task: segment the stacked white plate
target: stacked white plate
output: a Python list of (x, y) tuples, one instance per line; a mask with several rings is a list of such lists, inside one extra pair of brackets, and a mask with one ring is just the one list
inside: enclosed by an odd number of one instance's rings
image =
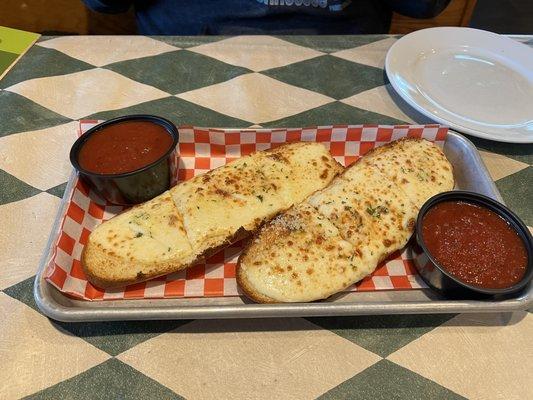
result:
[(386, 73), (393, 87), (407, 103), (423, 114), (436, 121), (468, 134), (496, 141), (518, 143), (533, 143), (533, 49), (512, 39), (489, 32), (467, 28), (443, 27), (417, 31), (401, 38), (390, 48), (386, 60)]

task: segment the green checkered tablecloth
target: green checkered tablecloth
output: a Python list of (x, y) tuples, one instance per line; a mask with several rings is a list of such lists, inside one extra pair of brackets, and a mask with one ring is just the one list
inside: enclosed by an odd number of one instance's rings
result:
[[(386, 51), (398, 38), (392, 36), (188, 37), (78, 37), (43, 37), (0, 82), (0, 399), (20, 398), (59, 399), (185, 398), (190, 399), (298, 399), (327, 398), (380, 399), (533, 399), (533, 317), (529, 312), (477, 315), (425, 315), (201, 321), (160, 321), (73, 324), (52, 322), (37, 311), (32, 294), (33, 278), (71, 169), (67, 156), (80, 119), (104, 119), (131, 113), (159, 114), (179, 124), (219, 127), (292, 127), (333, 124), (429, 122), (395, 96), (382, 69)], [(473, 139), (505, 200), (531, 227), (533, 223), (533, 145), (503, 144)], [(519, 38), (530, 45), (531, 39)]]

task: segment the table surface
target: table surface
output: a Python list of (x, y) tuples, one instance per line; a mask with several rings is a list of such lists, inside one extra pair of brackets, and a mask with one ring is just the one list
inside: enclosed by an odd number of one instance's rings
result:
[[(123, 322), (79, 324), (52, 322), (38, 312), (32, 296), (33, 278), (71, 169), (67, 156), (80, 118), (103, 119), (134, 113), (158, 114), (180, 124), (217, 127), (294, 127), (335, 124), (430, 122), (407, 106), (392, 91), (383, 70), (385, 54), (398, 37), (384, 36), (316, 37), (307, 36), (277, 37), (43, 37), (0, 82), (0, 361), (0, 398), (72, 398), (76, 399), (157, 398), (302, 399), (306, 398), (417, 399), (433, 398), (522, 399), (533, 397), (533, 315), (526, 311), (509, 314), (378, 316), (255, 320)], [(503, 144), (472, 138), (505, 200), (529, 225), (533, 227), (533, 145)], [(533, 46), (533, 39), (524, 37), (517, 39)]]

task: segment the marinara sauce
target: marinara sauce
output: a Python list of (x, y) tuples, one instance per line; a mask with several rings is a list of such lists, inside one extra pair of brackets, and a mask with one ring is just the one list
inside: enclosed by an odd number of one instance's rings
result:
[(116, 174), (134, 171), (152, 163), (164, 155), (172, 145), (173, 139), (166, 129), (158, 124), (146, 121), (127, 121), (107, 126), (96, 132), (87, 139), (81, 148), (78, 157), (78, 162), (83, 169), (91, 172), (103, 174)]
[(428, 250), (438, 263), (449, 273), (465, 283), (484, 288), (507, 288), (519, 282), (525, 274), (527, 266), (527, 253), (524, 243), (515, 230), (502, 218), (497, 214), (483, 207), (460, 201), (446, 201), (436, 205), (427, 212), (422, 221), (422, 234), (423, 240)]

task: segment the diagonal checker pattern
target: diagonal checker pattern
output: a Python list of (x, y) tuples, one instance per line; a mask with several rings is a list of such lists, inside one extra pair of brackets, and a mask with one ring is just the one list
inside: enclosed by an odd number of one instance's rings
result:
[[(0, 290), (0, 316), (2, 320), (0, 356), (2, 360), (0, 398), (115, 398), (119, 397), (196, 398), (218, 397), (271, 398), (279, 381), (285, 398), (425, 398), (520, 399), (532, 392), (531, 361), (527, 339), (531, 334), (531, 313), (518, 313), (481, 318), (462, 316), (412, 316), (312, 319), (313, 325), (302, 319), (291, 320), (253, 321), (246, 325), (233, 321), (185, 324), (161, 321), (152, 327), (149, 323), (61, 324), (59, 329), (33, 309), (31, 282), (63, 192), (69, 167), (67, 159), (58, 159), (58, 154), (68, 147), (61, 134), (77, 118), (106, 119), (130, 113), (160, 114), (180, 125), (246, 127), (256, 123), (275, 128), (357, 123), (376, 124), (428, 123), (403, 104), (381, 80), (370, 84), (365, 77), (383, 68), (386, 51), (398, 38), (393, 36), (293, 36), (232, 38), (218, 37), (78, 37), (42, 38), (0, 82), (0, 207)], [(532, 198), (533, 145), (515, 146), (471, 138), (479, 149), (505, 200), (529, 225), (533, 225)], [(280, 83), (252, 88), (259, 79), (251, 79), (248, 87), (239, 79), (255, 72)], [(96, 108), (92, 95), (107, 87), (102, 94), (113, 99)], [(306, 79), (289, 82), (292, 64)], [(113, 92), (129, 86), (131, 96), (124, 100)], [(70, 74), (84, 73), (81, 77), (65, 90)], [(176, 346), (192, 352), (190, 358), (181, 358)], [(227, 379), (222, 379), (232, 365), (241, 366)], [(348, 76), (352, 68), (343, 62), (355, 63), (360, 72)], [(215, 86), (230, 81), (226, 95)], [(145, 97), (145, 93), (164, 92), (164, 98)], [(252, 102), (258, 111), (250, 111), (239, 104)], [(236, 377), (243, 377), (243, 386), (231, 386)], [(515, 371), (510, 381), (517, 384), (506, 384), (507, 371)], [(528, 37), (516, 39), (533, 47), (533, 41)], [(327, 53), (331, 71), (320, 61)], [(122, 360), (108, 359), (99, 349)], [(98, 67), (121, 76), (98, 72)], [(274, 356), (277, 348), (288, 356)], [(158, 76), (145, 72), (151, 68), (158, 71)], [(343, 71), (341, 79), (332, 69)], [(347, 88), (336, 85), (340, 78)], [(188, 92), (188, 98), (174, 97)], [(59, 342), (61, 350), (53, 350)]]

